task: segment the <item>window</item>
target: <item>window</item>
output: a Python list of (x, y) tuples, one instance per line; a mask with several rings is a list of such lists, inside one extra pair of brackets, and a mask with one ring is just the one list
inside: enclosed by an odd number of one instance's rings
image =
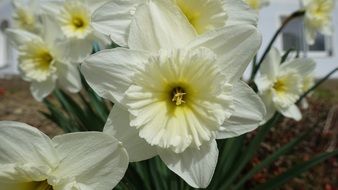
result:
[[(282, 47), (284, 51), (286, 51), (290, 49), (295, 49), (299, 50), (304, 53), (304, 49), (308, 50), (309, 56), (314, 57), (328, 57), (333, 56), (333, 49), (332, 40), (333, 40), (331, 36), (327, 36), (320, 34), (318, 34), (314, 44), (310, 46), (307, 45), (305, 41), (305, 37), (304, 33), (303, 22), (302, 18), (299, 18), (292, 20), (284, 29), (282, 33)], [(287, 17), (283, 16), (282, 15), (281, 20), (282, 21)]]
[(0, 24), (0, 69), (5, 67), (8, 66), (9, 52), (9, 48), (10, 50), (9, 44), (4, 32), (9, 26), (9, 24), (7, 20), (2, 20)]

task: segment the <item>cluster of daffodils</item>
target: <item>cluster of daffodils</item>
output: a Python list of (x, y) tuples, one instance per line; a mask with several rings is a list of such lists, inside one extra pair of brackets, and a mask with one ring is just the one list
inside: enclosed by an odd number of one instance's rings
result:
[[(286, 116), (298, 120), (302, 117), (295, 103), (301, 95), (313, 82), (312, 74), (314, 67), (313, 61), (306, 59), (297, 59), (281, 63), (281, 55), (274, 49), (262, 65), (261, 74), (256, 80), (259, 91), (259, 96), (240, 78), (261, 45), (261, 36), (257, 29), (257, 12), (240, 0), (53, 0), (41, 2), (38, 7), (34, 2), (34, 12), (22, 3), (14, 3), (15, 11), (14, 17), (17, 27), (6, 31), (19, 53), (19, 68), (24, 79), (30, 82), (33, 96), (40, 101), (50, 94), (56, 87), (74, 93), (81, 91), (80, 71), (91, 88), (99, 95), (115, 104), (102, 133), (97, 132), (77, 133), (59, 136), (51, 140), (35, 129), (20, 123), (6, 122), (0, 123), (1, 149), (0, 162), (0, 184), (12, 189), (110, 189), (115, 186), (124, 174), (128, 161), (135, 162), (159, 156), (168, 167), (193, 187), (204, 188), (208, 186), (215, 170), (218, 158), (218, 150), (216, 140), (235, 137), (254, 130), (277, 110)], [(250, 1), (255, 10), (266, 2)], [(120, 47), (112, 49), (105, 49), (113, 42)], [(94, 46), (103, 50), (91, 55)]]
[(92, 0), (84, 1), (80, 0), (50, 1), (41, 2), (40, 4), (34, 0), (29, 1), (15, 0), (13, 3), (14, 10), (13, 19), (15, 27), (7, 31), (7, 33), (12, 43), (19, 53), (19, 70), (24, 80), (31, 83), (31, 90), (32, 94), (36, 100), (41, 101), (47, 96), (57, 87), (72, 93), (76, 93), (80, 91), (82, 87), (78, 67), (83, 60), (92, 53), (94, 43), (101, 48), (104, 48), (111, 43), (107, 36), (98, 32), (91, 27), (91, 16), (93, 12), (108, 1), (96, 1)]
[[(259, 90), (259, 93), (267, 108), (267, 113), (266, 120), (268, 120), (272, 117), (276, 110), (278, 111), (286, 117), (294, 119), (298, 121), (301, 120), (302, 116), (300, 111), (296, 104), (299, 99), (303, 93), (310, 89), (314, 83), (314, 75), (315, 63), (312, 59), (301, 58), (289, 60), (283, 63), (282, 62), (282, 57), (277, 49), (273, 48), (270, 52), (265, 60), (263, 61), (259, 76), (256, 78), (255, 82)], [(305, 106), (307, 104), (304, 102)]]
[(243, 2), (235, 0), (222, 1), (218, 0), (179, 0), (175, 1), (159, 0), (122, 3), (111, 2), (100, 8), (93, 15), (92, 20), (94, 28), (110, 36), (114, 42), (125, 48), (118, 48), (98, 52), (85, 60), (81, 67), (81, 71), (90, 86), (101, 96), (115, 103), (114, 107), (104, 128), (104, 132), (113, 135), (123, 143), (129, 153), (130, 161), (139, 161), (151, 158), (158, 155), (168, 167), (193, 187), (207, 187), (211, 180), (218, 160), (218, 151), (216, 139), (231, 138), (253, 130), (262, 122), (266, 113), (264, 104), (251, 88), (240, 79), (249, 62), (256, 53), (261, 43), (261, 37), (255, 26), (257, 21), (257, 15)]
[(333, 33), (332, 18), (332, 13), (334, 9), (335, 5), (335, 0), (302, 0), (302, 3), (306, 11), (305, 14), (306, 39), (310, 45), (314, 44), (316, 37), (318, 32), (327, 35), (332, 35)]

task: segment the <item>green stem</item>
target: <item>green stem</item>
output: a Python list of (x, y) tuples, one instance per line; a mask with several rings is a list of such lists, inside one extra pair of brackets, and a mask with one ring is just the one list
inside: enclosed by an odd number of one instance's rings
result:
[(271, 40), (269, 44), (264, 52), (264, 53), (256, 66), (252, 72), (251, 79), (250, 77), (250, 82), (253, 82), (257, 74), (262, 63), (265, 59), (268, 54), (273, 46), (274, 43), (279, 35), (288, 24), (291, 21), (296, 18), (303, 16), (305, 13), (305, 11), (301, 10), (299, 11), (297, 11), (292, 14), (287, 18), (285, 19), (280, 27), (276, 32)]

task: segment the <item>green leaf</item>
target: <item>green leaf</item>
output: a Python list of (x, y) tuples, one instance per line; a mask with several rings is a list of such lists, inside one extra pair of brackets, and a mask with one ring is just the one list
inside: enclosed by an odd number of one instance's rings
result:
[(231, 171), (231, 169), (234, 165), (240, 155), (241, 151), (241, 146), (242, 148), (245, 139), (245, 135), (243, 135), (238, 137), (220, 141), (218, 141), (218, 145), (222, 143), (226, 145), (220, 149), (220, 154), (218, 160), (218, 161), (215, 172), (218, 176), (213, 178), (209, 188), (212, 189), (219, 189), (218, 187), (224, 184), (224, 179), (226, 179), (228, 175)]
[(83, 76), (81, 76), (82, 80), (82, 83), (85, 90), (84, 91), (88, 97), (90, 102), (90, 104), (95, 111), (99, 115), (102, 120), (106, 121), (106, 120), (108, 116), (110, 111), (105, 101), (100, 97), (93, 91), (85, 80)]
[(282, 185), (291, 179), (303, 173), (331, 157), (338, 155), (338, 150), (335, 150), (335, 151), (327, 153), (323, 153), (316, 156), (310, 160), (299, 164), (293, 167), (284, 173), (270, 180), (269, 180), (265, 183), (258, 186), (253, 189), (256, 190), (270, 190), (279, 188)]
[(87, 115), (86, 111), (72, 98), (68, 95), (62, 91), (56, 90), (55, 89), (54, 95), (72, 119), (76, 121), (79, 125), (80, 126), (82, 131), (102, 131), (104, 124), (97, 116), (96, 114), (91, 115)]
[(43, 102), (46, 106), (50, 112), (50, 114), (49, 114), (42, 112), (40, 112), (44, 115), (58, 126), (66, 133), (74, 132), (78, 132), (79, 131), (76, 122), (66, 116), (65, 115), (60, 109), (49, 101), (50, 100), (45, 99)]
[(149, 170), (147, 168), (146, 161), (141, 161), (143, 162), (131, 163), (130, 165), (133, 170), (134, 172), (135, 170), (135, 175), (136, 175), (140, 176), (141, 182), (142, 180), (143, 186), (145, 188), (141, 188), (141, 189), (150, 190), (152, 189), (151, 184), (151, 178)]

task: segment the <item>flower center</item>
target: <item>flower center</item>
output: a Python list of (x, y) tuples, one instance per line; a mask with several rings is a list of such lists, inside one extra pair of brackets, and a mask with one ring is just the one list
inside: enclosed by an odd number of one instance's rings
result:
[(34, 182), (34, 190), (53, 190), (53, 187), (52, 186), (48, 184), (47, 180), (43, 181), (37, 182)]
[(78, 17), (74, 17), (72, 20), (73, 25), (77, 28), (81, 28), (85, 25), (83, 20), (82, 19)]
[(282, 93), (286, 91), (287, 89), (287, 87), (284, 81), (279, 79), (280, 80), (277, 80), (273, 87), (277, 92)]
[(70, 38), (74, 38), (83, 39), (87, 37), (92, 31), (90, 25), (90, 20), (91, 20), (89, 8), (79, 1), (68, 1), (64, 4), (64, 8), (61, 11), (60, 16), (59, 14), (59, 19), (61, 26), (62, 29), (65, 35)]
[(179, 87), (175, 87), (172, 91), (172, 102), (175, 102), (176, 106), (180, 106), (181, 104), (186, 103), (184, 99), (184, 97), (186, 94), (186, 93), (183, 88)]
[(50, 65), (53, 60), (53, 59), (52, 55), (48, 52), (42, 52), (41, 54), (37, 56), (36, 60), (37, 64), (37, 67), (42, 70), (49, 70)]

